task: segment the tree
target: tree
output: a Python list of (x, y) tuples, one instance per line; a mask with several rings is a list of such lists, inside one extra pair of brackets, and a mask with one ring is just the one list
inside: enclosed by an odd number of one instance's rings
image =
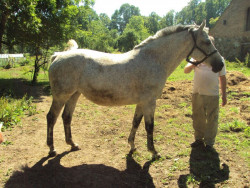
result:
[(107, 14), (103, 13), (102, 12), (99, 16), (99, 17), (101, 21), (105, 26), (106, 28), (111, 29), (110, 27), (111, 21)]
[(133, 30), (128, 30), (122, 34), (119, 38), (117, 42), (118, 43), (118, 47), (119, 51), (124, 52), (131, 50), (136, 45), (140, 42), (138, 34)]
[(161, 28), (165, 28), (165, 27), (174, 25), (175, 13), (175, 11), (174, 10), (171, 10), (166, 14), (167, 15), (163, 17), (160, 21), (160, 26)]
[(157, 14), (154, 12), (152, 12), (147, 19), (146, 23), (145, 24), (150, 34), (154, 34), (155, 33), (160, 29), (160, 25), (159, 21), (161, 20), (161, 17)]
[(111, 27), (112, 29), (116, 29), (121, 33), (123, 32), (126, 26), (129, 21), (129, 19), (133, 16), (140, 16), (140, 12), (139, 8), (132, 5), (127, 4), (123, 4), (120, 8), (120, 9), (115, 11), (111, 18)]
[(5, 44), (9, 49), (10, 51), (13, 47), (15, 43), (16, 45), (18, 42), (14, 40), (15, 34), (22, 35), (24, 34), (15, 32), (15, 28), (22, 28), (26, 30), (36, 31), (40, 25), (41, 20), (35, 16), (35, 5), (36, 1), (32, 0), (21, 0), (17, 1), (11, 0), (3, 0), (1, 1), (0, 2), (0, 53), (2, 50), (2, 44)]
[(207, 12), (207, 15), (206, 20), (209, 26), (210, 26), (209, 23), (210, 18), (217, 17), (216, 14), (216, 7), (217, 1), (211, 0), (207, 0), (206, 3), (205, 7)]
[(150, 35), (147, 28), (146, 28), (144, 24), (144, 20), (142, 16), (133, 16), (129, 21), (129, 22), (126, 26), (123, 33), (118, 39), (118, 46), (119, 50), (124, 52), (132, 49), (135, 45), (139, 44), (139, 43)]
[(188, 6), (184, 7), (181, 11), (177, 13), (175, 18), (177, 25), (178, 23), (185, 24), (191, 24), (194, 22), (198, 24), (200, 24), (204, 18), (207, 22), (207, 26), (210, 27), (209, 21), (211, 18), (215, 18), (219, 16), (223, 13), (225, 9), (229, 4), (231, 0), (206, 0), (205, 2), (201, 2), (201, 0), (191, 0), (188, 4)]
[(178, 23), (185, 24), (194, 24), (192, 23), (196, 22), (196, 11), (198, 6), (201, 1), (202, 0), (191, 0), (188, 4), (188, 6), (184, 7), (181, 11), (176, 14), (176, 21), (177, 25)]
[[(8, 19), (6, 20), (4, 30), (4, 34), (8, 40), (6, 40), (16, 44), (21, 44), (28, 47), (32, 47), (32, 52), (36, 57), (34, 65), (34, 73), (32, 83), (36, 83), (39, 70), (41, 66), (47, 62), (48, 53), (48, 49), (52, 46), (58, 45), (67, 40), (74, 35), (78, 28), (78, 23), (75, 18), (78, 13), (78, 8), (75, 3), (79, 3), (79, 1), (65, 0), (56, 0), (58, 1), (50, 0), (24, 0), (18, 1), (10, 0), (0, 1), (5, 7), (6, 11), (5, 15)], [(94, 2), (93, 0), (92, 1), (86, 0), (84, 6), (88, 6)], [(4, 18), (3, 14), (0, 15)]]
[(95, 21), (92, 21), (90, 25), (89, 31), (91, 32), (91, 35), (88, 36), (89, 44), (88, 48), (95, 50), (106, 52), (111, 52), (115, 49), (112, 48), (114, 47), (116, 38), (112, 38), (114, 37), (110, 34), (112, 33), (107, 27), (106, 29), (105, 25), (99, 20)]
[(200, 24), (201, 24), (203, 20), (207, 17), (207, 13), (205, 7), (205, 2), (200, 2), (202, 3), (199, 3), (195, 10), (195, 23), (199, 25)]
[(210, 26), (209, 22), (211, 18), (215, 18), (214, 19), (222, 14), (227, 6), (228, 6), (231, 0), (206, 0), (205, 8), (206, 6), (207, 16), (206, 18), (209, 28)]

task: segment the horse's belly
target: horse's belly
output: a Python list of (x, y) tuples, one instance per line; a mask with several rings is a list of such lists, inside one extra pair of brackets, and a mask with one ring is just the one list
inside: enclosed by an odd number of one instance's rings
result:
[(93, 90), (86, 92), (82, 92), (85, 97), (91, 101), (99, 105), (108, 106), (118, 106), (132, 104), (138, 103), (136, 97), (132, 97), (128, 95), (126, 96), (123, 95), (118, 93), (107, 90)]

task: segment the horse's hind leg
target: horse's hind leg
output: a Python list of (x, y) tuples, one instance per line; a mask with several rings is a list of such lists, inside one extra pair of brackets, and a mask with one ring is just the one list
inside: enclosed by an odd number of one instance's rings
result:
[(136, 108), (133, 120), (132, 127), (128, 140), (129, 145), (130, 143), (131, 149), (130, 151), (131, 153), (134, 152), (135, 148), (134, 139), (135, 141), (135, 135), (141, 121), (143, 116), (141, 106), (139, 105), (137, 105)]
[(50, 110), (47, 115), (47, 145), (48, 145), (50, 149), (49, 156), (55, 156), (56, 154), (56, 152), (54, 148), (53, 137), (53, 129), (59, 114), (65, 102), (53, 99), (52, 104)]
[(78, 150), (80, 149), (77, 144), (74, 143), (72, 139), (71, 129), (71, 125), (72, 117), (77, 101), (81, 93), (77, 92), (75, 92), (67, 102), (65, 105), (65, 107), (62, 115), (64, 127), (65, 133), (66, 143), (72, 146), (71, 150), (73, 151)]

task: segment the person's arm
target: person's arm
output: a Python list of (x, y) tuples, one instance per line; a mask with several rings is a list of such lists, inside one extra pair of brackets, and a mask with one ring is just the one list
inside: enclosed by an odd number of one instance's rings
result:
[(184, 69), (184, 73), (186, 74), (191, 72), (195, 67), (195, 65), (191, 64), (187, 64)]
[(227, 100), (226, 87), (227, 83), (226, 76), (224, 75), (219, 77), (221, 91), (222, 101), (222, 106), (225, 106), (227, 104)]

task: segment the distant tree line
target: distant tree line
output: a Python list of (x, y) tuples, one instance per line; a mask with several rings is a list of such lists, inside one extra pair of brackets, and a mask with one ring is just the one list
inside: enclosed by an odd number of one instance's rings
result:
[(85, 48), (107, 52), (124, 52), (130, 50), (136, 45), (149, 36), (154, 34), (157, 31), (165, 27), (178, 24), (200, 24), (204, 18), (206, 19), (208, 27), (212, 27), (229, 4), (231, 0), (208, 0), (204, 1), (198, 0), (191, 0), (179, 13), (172, 10), (168, 12), (162, 17), (153, 12), (148, 16), (141, 16), (139, 8), (128, 4), (124, 4), (114, 12), (110, 19), (107, 14), (103, 13), (99, 15), (95, 12), (94, 8), (95, 0), (31, 0), (0, 0), (0, 53), (29, 53), (36, 57), (34, 65), (34, 73), (33, 82), (36, 82), (38, 72), (41, 66), (48, 62), (48, 57), (55, 51), (60, 51), (64, 50), (66, 42), (70, 39), (75, 39), (80, 48)]

